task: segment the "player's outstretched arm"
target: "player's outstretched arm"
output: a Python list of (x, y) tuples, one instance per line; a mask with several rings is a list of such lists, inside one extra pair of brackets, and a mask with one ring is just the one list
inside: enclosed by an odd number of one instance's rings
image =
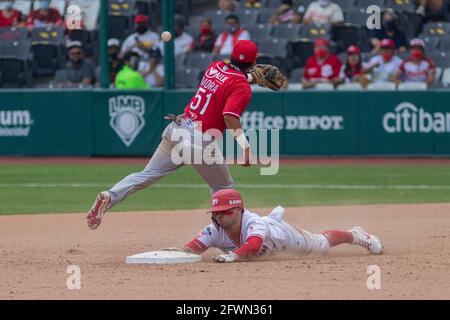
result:
[(227, 129), (231, 130), (231, 131), (237, 142), (241, 147), (243, 150), (244, 158), (244, 162), (243, 166), (247, 167), (251, 166), (250, 159), (250, 148), (247, 139), (241, 126), (240, 119), (236, 117), (229, 115), (224, 115), (224, 120), (227, 127)]
[(250, 236), (247, 240), (242, 246), (234, 251), (231, 251), (227, 254), (220, 255), (212, 258), (215, 262), (224, 263), (228, 263), (247, 259), (251, 257), (256, 256), (261, 249), (262, 248), (263, 240), (261, 237), (255, 236)]

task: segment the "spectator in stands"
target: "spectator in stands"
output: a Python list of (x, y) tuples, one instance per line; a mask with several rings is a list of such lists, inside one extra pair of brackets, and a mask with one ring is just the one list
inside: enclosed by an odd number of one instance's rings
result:
[(318, 0), (313, 2), (308, 6), (302, 23), (309, 24), (315, 23), (319, 24), (323, 24), (327, 23), (333, 25), (338, 25), (344, 23), (344, 17), (343, 12), (340, 6), (330, 0)]
[(239, 8), (239, 4), (237, 1), (231, 0), (219, 0), (218, 4), (219, 10), (224, 11), (231, 12), (229, 13), (237, 11)]
[(175, 56), (188, 53), (192, 51), (194, 47), (194, 40), (191, 35), (185, 32), (185, 21), (183, 17), (179, 15), (177, 15), (174, 22), (175, 26), (174, 30), (175, 34), (174, 45)]
[(276, 11), (274, 15), (272, 16), (270, 20), (271, 24), (276, 25), (284, 23), (295, 23), (297, 17), (293, 7), (293, 0), (282, 0), (282, 2), (280, 6)]
[(20, 26), (21, 24), (21, 15), (20, 11), (14, 10), (13, 7), (13, 1), (3, 1), (1, 2), (0, 3), (0, 27), (9, 27)]
[(115, 87), (118, 89), (148, 89), (149, 87), (141, 73), (138, 72), (139, 62), (141, 58), (137, 52), (132, 51), (128, 51), (124, 57), (124, 61), (125, 65), (123, 67), (118, 73), (115, 80)]
[(377, 54), (380, 50), (380, 41), (383, 39), (389, 39), (393, 40), (395, 44), (397, 49), (402, 52), (407, 50), (408, 42), (405, 33), (398, 28), (397, 21), (397, 16), (392, 9), (388, 9), (383, 12), (382, 19), (382, 29), (374, 29), (371, 40), (371, 43), (373, 48), (372, 52)]
[(261, 2), (257, 0), (246, 0), (245, 3), (245, 8), (254, 9), (260, 9), (262, 6)]
[(332, 54), (329, 47), (329, 41), (324, 38), (315, 39), (314, 46), (314, 55), (308, 58), (304, 67), (304, 74), (302, 82), (304, 89), (315, 87), (316, 83), (330, 83), (334, 85), (340, 84), (339, 73), (343, 65), (336, 55)]
[(94, 84), (95, 76), (95, 72), (94, 68), (90, 62), (84, 58), (84, 53), (82, 47), (82, 43), (78, 41), (70, 41), (66, 46), (69, 60), (66, 64), (65, 69), (67, 78), (67, 82), (62, 85), (69, 86), (73, 86), (78, 85), (89, 86)]
[(372, 75), (371, 82), (382, 82), (391, 80), (391, 76), (395, 74), (398, 70), (402, 62), (402, 59), (395, 55), (395, 42), (391, 39), (383, 39), (380, 43), (380, 54), (372, 57), (369, 61), (365, 66), (367, 68), (372, 70)]
[(425, 45), (422, 39), (412, 39), (410, 42), (411, 56), (403, 61), (396, 73), (392, 76), (392, 80), (398, 84), (402, 81), (408, 82), (412, 81), (412, 82), (416, 81), (425, 82), (430, 86), (434, 83), (436, 71), (435, 65), (433, 61), (425, 55)]
[(201, 21), (200, 26), (200, 33), (196, 40), (195, 39), (194, 47), (194, 51), (212, 52), (215, 42), (216, 38), (213, 29), (212, 23), (210, 19), (205, 19)]
[(449, 11), (444, 0), (417, 0), (418, 6), (415, 13), (425, 16), (426, 21), (449, 21)]
[(213, 52), (216, 55), (227, 55), (231, 54), (233, 48), (237, 41), (242, 40), (250, 40), (250, 36), (249, 32), (243, 29), (240, 25), (239, 18), (235, 15), (231, 14), (226, 17), (225, 22), (226, 30), (219, 35), (215, 43), (215, 46)]
[(147, 84), (151, 87), (162, 87), (164, 84), (164, 66), (160, 63), (162, 57), (161, 52), (159, 48), (154, 48), (149, 51), (149, 60), (140, 64), (140, 68), (142, 76), (144, 77)]
[(30, 12), (26, 23), (27, 27), (31, 30), (35, 27), (43, 27), (51, 25), (58, 26), (63, 26), (63, 20), (58, 10), (50, 7), (50, 0), (39, 0), (34, 2), (34, 10)]
[[(122, 68), (124, 64), (122, 58), (121, 60), (119, 56), (120, 50), (120, 42), (118, 39), (112, 38), (113, 39), (109, 39), (107, 43), (108, 47), (108, 57), (109, 67), (110, 83), (114, 83), (117, 74)], [(101, 66), (99, 65), (96, 69), (96, 77), (98, 83), (100, 80), (101, 70)]]
[(132, 50), (138, 53), (142, 59), (148, 59), (147, 52), (152, 48), (159, 45), (159, 36), (154, 32), (149, 29), (149, 18), (144, 15), (137, 15), (134, 19), (134, 27), (136, 32), (127, 37), (123, 43), (120, 53), (120, 57), (123, 58), (128, 51)]
[(341, 68), (340, 72), (339, 77), (342, 83), (347, 83), (356, 82), (361, 84), (365, 89), (369, 82), (367, 75), (368, 71), (363, 67), (361, 56), (361, 51), (359, 47), (355, 45), (353, 45), (346, 49), (347, 56), (345, 64)]
[(295, 0), (294, 3), (293, 9), (295, 14), (295, 16), (292, 22), (293, 23), (299, 24), (303, 22), (303, 19), (306, 12), (307, 6), (305, 3), (307, 3), (303, 0)]

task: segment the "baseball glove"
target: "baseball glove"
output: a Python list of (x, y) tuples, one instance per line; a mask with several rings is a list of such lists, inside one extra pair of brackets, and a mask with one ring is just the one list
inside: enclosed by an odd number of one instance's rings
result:
[(271, 65), (265, 64), (258, 64), (252, 68), (249, 72), (252, 80), (251, 83), (255, 83), (262, 87), (268, 88), (274, 91), (280, 90), (283, 86), (286, 80), (286, 78), (277, 67)]

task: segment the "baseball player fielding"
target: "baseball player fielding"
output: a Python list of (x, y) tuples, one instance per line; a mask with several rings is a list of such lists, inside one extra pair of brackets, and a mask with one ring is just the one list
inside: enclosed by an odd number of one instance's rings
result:
[[(215, 130), (223, 133), (225, 129), (231, 129), (238, 143), (243, 148), (244, 161), (243, 166), (250, 167), (250, 148), (241, 126), (240, 117), (250, 102), (252, 95), (250, 83), (256, 83), (267, 86), (275, 90), (281, 88), (283, 77), (277, 68), (267, 65), (255, 68), (258, 51), (256, 44), (248, 40), (237, 41), (229, 60), (212, 62), (207, 69), (199, 87), (198, 91), (186, 106), (183, 114), (166, 116), (171, 122), (162, 133), (162, 140), (150, 161), (142, 171), (129, 175), (115, 185), (109, 190), (100, 193), (89, 211), (87, 217), (88, 226), (93, 230), (98, 228), (106, 211), (113, 207), (133, 193), (150, 186), (166, 176), (180, 168), (183, 164), (174, 163), (171, 154), (175, 144), (171, 139), (173, 132), (178, 129), (183, 129), (190, 134), (192, 141), (197, 133), (207, 134), (207, 130)], [(205, 163), (193, 165), (195, 169), (210, 187), (212, 193), (224, 189), (232, 188), (233, 182), (229, 169), (225, 161), (219, 161), (212, 164)], [(192, 143), (192, 154), (199, 148), (203, 150), (212, 143), (204, 141), (199, 147)], [(266, 80), (266, 75), (271, 78)]]

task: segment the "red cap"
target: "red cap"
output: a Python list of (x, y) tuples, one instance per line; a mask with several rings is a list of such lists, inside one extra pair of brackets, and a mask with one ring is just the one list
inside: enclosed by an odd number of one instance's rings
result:
[(233, 189), (222, 189), (213, 194), (211, 198), (211, 207), (207, 212), (214, 212), (225, 211), (234, 208), (239, 207), (243, 209), (244, 207), (242, 198), (239, 192)]
[(327, 46), (327, 47), (329, 46), (329, 42), (328, 39), (324, 38), (319, 38), (314, 41), (314, 46)]
[(391, 49), (395, 48), (395, 42), (391, 39), (382, 39), (381, 42), (381, 48), (393, 48)]
[(347, 54), (355, 54), (359, 55), (361, 52), (360, 48), (358, 46), (354, 45), (351, 46), (346, 49)]
[(236, 60), (245, 63), (254, 63), (256, 60), (258, 53), (258, 49), (255, 43), (249, 40), (239, 40), (234, 47), (232, 52), (231, 57)]
[(149, 20), (148, 16), (144, 15), (137, 15), (136, 17), (135, 15), (134, 22), (136, 24), (146, 24), (148, 25)]

